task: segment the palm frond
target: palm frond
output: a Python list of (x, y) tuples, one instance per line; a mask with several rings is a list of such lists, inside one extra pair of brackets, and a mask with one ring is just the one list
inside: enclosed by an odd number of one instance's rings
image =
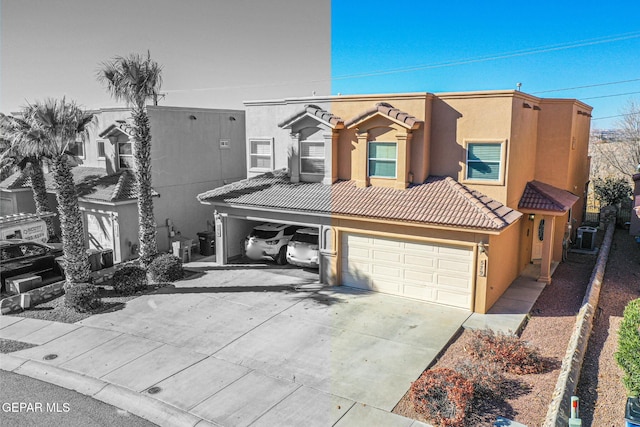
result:
[(125, 101), (128, 105), (140, 108), (144, 108), (146, 102), (156, 97), (160, 90), (162, 83), (162, 67), (152, 59), (149, 50), (145, 56), (135, 53), (125, 57), (117, 56), (108, 61), (102, 63), (97, 75), (100, 82), (106, 85), (107, 90), (114, 99), (118, 101)]

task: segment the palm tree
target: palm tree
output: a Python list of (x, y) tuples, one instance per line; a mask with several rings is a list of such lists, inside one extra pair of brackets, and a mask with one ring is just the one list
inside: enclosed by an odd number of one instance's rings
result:
[[(31, 181), (31, 186), (36, 210), (36, 214), (42, 215), (51, 211), (46, 190), (44, 174), (42, 167), (42, 158), (38, 155), (27, 155), (22, 151), (23, 141), (31, 135), (31, 126), (24, 120), (17, 117), (7, 116), (0, 113), (0, 127), (2, 130), (2, 154), (0, 160), (0, 168), (3, 172), (10, 170), (18, 169), (28, 174)], [(50, 242), (58, 240), (53, 222), (51, 217), (43, 217), (47, 230)]]
[(138, 202), (140, 259), (142, 266), (146, 267), (157, 253), (156, 227), (153, 210), (151, 179), (151, 142), (150, 125), (146, 107), (147, 102), (152, 99), (156, 104), (160, 88), (162, 83), (161, 68), (150, 56), (150, 52), (145, 56), (137, 54), (131, 54), (126, 57), (116, 57), (109, 61), (103, 63), (98, 73), (98, 80), (105, 84), (109, 93), (118, 101), (124, 100), (132, 110), (133, 125), (132, 130), (135, 177), (138, 185)]
[(84, 111), (75, 102), (63, 100), (51, 99), (29, 105), (24, 110), (24, 120), (31, 126), (31, 131), (21, 142), (21, 150), (25, 155), (40, 156), (49, 160), (53, 172), (62, 236), (67, 286), (87, 282), (90, 277), (90, 267), (87, 254), (85, 250), (83, 224), (70, 163), (72, 155), (69, 151), (70, 146), (74, 144), (78, 138), (86, 138), (88, 125), (93, 121), (93, 114)]

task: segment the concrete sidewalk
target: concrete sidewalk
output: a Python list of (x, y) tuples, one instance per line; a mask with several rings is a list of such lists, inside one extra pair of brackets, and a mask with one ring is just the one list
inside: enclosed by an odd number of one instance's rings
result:
[(176, 283), (174, 287), (130, 301), (124, 309), (95, 316), (73, 325), (7, 316), (0, 317), (0, 337), (33, 343), (38, 347), (0, 356), (1, 368), (76, 390), (141, 416), (159, 425), (272, 426), (421, 426), (425, 424), (393, 414), (391, 410), (422, 371), (457, 332), (470, 312), (395, 297), (340, 288), (323, 289), (304, 272), (248, 266), (241, 269), (205, 266), (195, 278)]

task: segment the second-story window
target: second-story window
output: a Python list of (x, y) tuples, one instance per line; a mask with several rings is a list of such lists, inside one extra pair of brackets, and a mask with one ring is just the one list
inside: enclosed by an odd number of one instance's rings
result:
[(69, 147), (69, 152), (70, 152), (75, 156), (81, 158), (85, 158), (84, 147), (84, 141), (81, 139), (77, 139), (74, 144), (70, 144)]
[(368, 144), (368, 174), (370, 177), (395, 178), (397, 173), (397, 144), (393, 142), (376, 142), (370, 141)]
[(118, 163), (120, 169), (134, 169), (133, 149), (131, 141), (125, 142), (118, 142)]
[(466, 179), (471, 180), (490, 181), (497, 182), (502, 179), (502, 143), (470, 142), (467, 145), (466, 172)]
[(268, 171), (273, 169), (273, 148), (272, 139), (268, 139), (250, 139), (250, 169), (260, 171)]
[(325, 170), (324, 159), (324, 142), (318, 141), (301, 141), (300, 146), (300, 172), (306, 174), (312, 174), (323, 175)]
[(103, 140), (98, 140), (96, 141), (97, 147), (97, 158), (100, 159), (104, 159), (105, 157), (105, 141)]

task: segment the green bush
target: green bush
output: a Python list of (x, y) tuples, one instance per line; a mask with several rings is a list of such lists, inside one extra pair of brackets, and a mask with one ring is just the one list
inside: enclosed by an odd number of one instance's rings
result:
[(626, 306), (618, 334), (618, 350), (615, 355), (616, 361), (624, 372), (623, 382), (630, 396), (640, 396), (640, 298), (632, 301)]
[(183, 278), (184, 276), (184, 272), (181, 259), (171, 254), (162, 254), (158, 256), (149, 264), (147, 272), (148, 279), (150, 283), (170, 283)]
[(484, 359), (495, 363), (502, 367), (505, 371), (520, 375), (525, 374), (540, 373), (544, 371), (545, 367), (544, 361), (540, 356), (537, 350), (514, 334), (497, 333), (490, 330), (478, 330), (474, 332), (469, 351), (474, 358), (479, 359)]
[(99, 290), (93, 284), (85, 283), (79, 283), (67, 288), (65, 292), (65, 306), (73, 309), (79, 312), (85, 312), (90, 311), (101, 306), (102, 302), (99, 294)]
[(616, 178), (608, 177), (604, 179), (598, 178), (594, 179), (594, 190), (596, 198), (605, 205), (609, 205), (614, 206), (621, 202), (632, 194), (632, 189), (628, 182), (623, 178)]
[(128, 265), (121, 268), (115, 272), (112, 278), (112, 285), (115, 291), (124, 295), (129, 295), (141, 290), (144, 290), (147, 286), (147, 280), (146, 271), (141, 267), (133, 265)]
[(452, 427), (463, 425), (466, 414), (470, 410), (473, 397), (474, 387), (472, 383), (454, 370), (445, 368), (440, 368), (426, 371), (411, 385), (410, 394), (415, 410), (426, 417), (430, 421), (441, 426)]

